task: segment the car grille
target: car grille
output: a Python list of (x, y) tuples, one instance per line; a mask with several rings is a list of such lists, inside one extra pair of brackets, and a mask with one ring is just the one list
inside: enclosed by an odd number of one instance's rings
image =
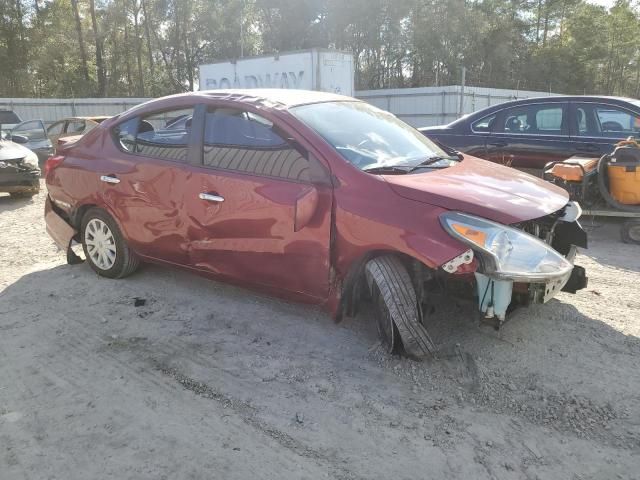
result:
[(564, 214), (564, 206), (562, 209), (542, 217), (512, 225), (513, 227), (524, 231), (529, 234), (538, 238), (550, 245), (553, 243), (554, 230), (558, 221)]

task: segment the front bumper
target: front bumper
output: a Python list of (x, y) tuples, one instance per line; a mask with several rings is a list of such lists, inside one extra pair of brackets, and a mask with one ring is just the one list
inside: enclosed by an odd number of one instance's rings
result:
[[(554, 248), (558, 248), (557, 245), (562, 245), (564, 255), (574, 267), (560, 276), (544, 279), (537, 279), (524, 283), (518, 278), (506, 278), (498, 276), (488, 275), (477, 272), (475, 274), (479, 308), (484, 321), (498, 327), (505, 321), (508, 310), (514, 306), (546, 303), (561, 291), (575, 293), (581, 289), (586, 288), (588, 281), (585, 270), (582, 266), (573, 265), (577, 247), (564, 242), (576, 241), (574, 237), (568, 238), (565, 234), (554, 240)], [(572, 228), (568, 229), (572, 232), (577, 229), (582, 230), (578, 222), (573, 222)], [(580, 243), (586, 247), (586, 236)]]
[(0, 192), (7, 193), (12, 193), (30, 191), (39, 191), (40, 185), (39, 180), (41, 171), (37, 170), (26, 172), (2, 172), (0, 169)]

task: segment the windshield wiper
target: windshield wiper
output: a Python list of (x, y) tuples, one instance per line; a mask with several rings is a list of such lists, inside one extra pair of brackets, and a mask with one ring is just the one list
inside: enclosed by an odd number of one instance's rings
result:
[(454, 156), (434, 156), (428, 158), (419, 164), (412, 167), (408, 172), (409, 173), (422, 168), (428, 167), (443, 160), (446, 160), (459, 162), (461, 161), (460, 157)]
[[(387, 172), (394, 173), (404, 173), (402, 174), (410, 173), (416, 170), (429, 167), (434, 164), (443, 160), (458, 161), (458, 162), (462, 160), (456, 156), (433, 156), (416, 165), (407, 165), (403, 164), (395, 165), (387, 165), (373, 166), (369, 168), (364, 168), (363, 171), (369, 173), (383, 173)], [(441, 168), (439, 167), (430, 167), (433, 168)]]
[(414, 167), (410, 165), (394, 165), (392, 166), (389, 165), (385, 166), (377, 166), (369, 168), (364, 168), (363, 171), (367, 173), (384, 173), (388, 172), (393, 173), (403, 173), (403, 174), (407, 173)]

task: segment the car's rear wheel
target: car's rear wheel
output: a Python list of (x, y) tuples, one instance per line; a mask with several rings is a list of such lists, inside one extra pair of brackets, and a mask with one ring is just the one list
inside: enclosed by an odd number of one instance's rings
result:
[(374, 304), (379, 336), (387, 351), (393, 353), (404, 351), (407, 356), (418, 359), (433, 355), (436, 348), (424, 326), (421, 322), (421, 313), (412, 280), (407, 270), (399, 258), (392, 256), (382, 256), (370, 260), (365, 267), (367, 279)]
[(111, 216), (103, 210), (98, 208), (92, 208), (84, 215), (81, 226), (82, 244), (85, 256), (92, 269), (100, 275), (110, 278), (123, 278), (133, 273), (139, 267), (139, 259), (128, 246), (118, 226)]
[(624, 243), (636, 244), (640, 244), (640, 220), (635, 219), (633, 220), (629, 220), (624, 223), (621, 229), (621, 236)]

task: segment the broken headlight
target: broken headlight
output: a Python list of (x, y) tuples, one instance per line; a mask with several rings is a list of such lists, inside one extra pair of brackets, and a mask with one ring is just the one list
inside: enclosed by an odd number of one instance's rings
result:
[(33, 170), (39, 169), (38, 157), (37, 156), (34, 152), (30, 152), (28, 155), (23, 158), (22, 163), (29, 168)]
[(522, 231), (478, 217), (458, 212), (449, 212), (441, 215), (440, 220), (444, 228), (449, 234), (470, 246), (482, 260), (483, 272), (495, 278), (506, 279), (523, 282), (545, 282), (551, 279), (565, 276), (571, 272), (573, 265), (559, 253), (542, 241)]

